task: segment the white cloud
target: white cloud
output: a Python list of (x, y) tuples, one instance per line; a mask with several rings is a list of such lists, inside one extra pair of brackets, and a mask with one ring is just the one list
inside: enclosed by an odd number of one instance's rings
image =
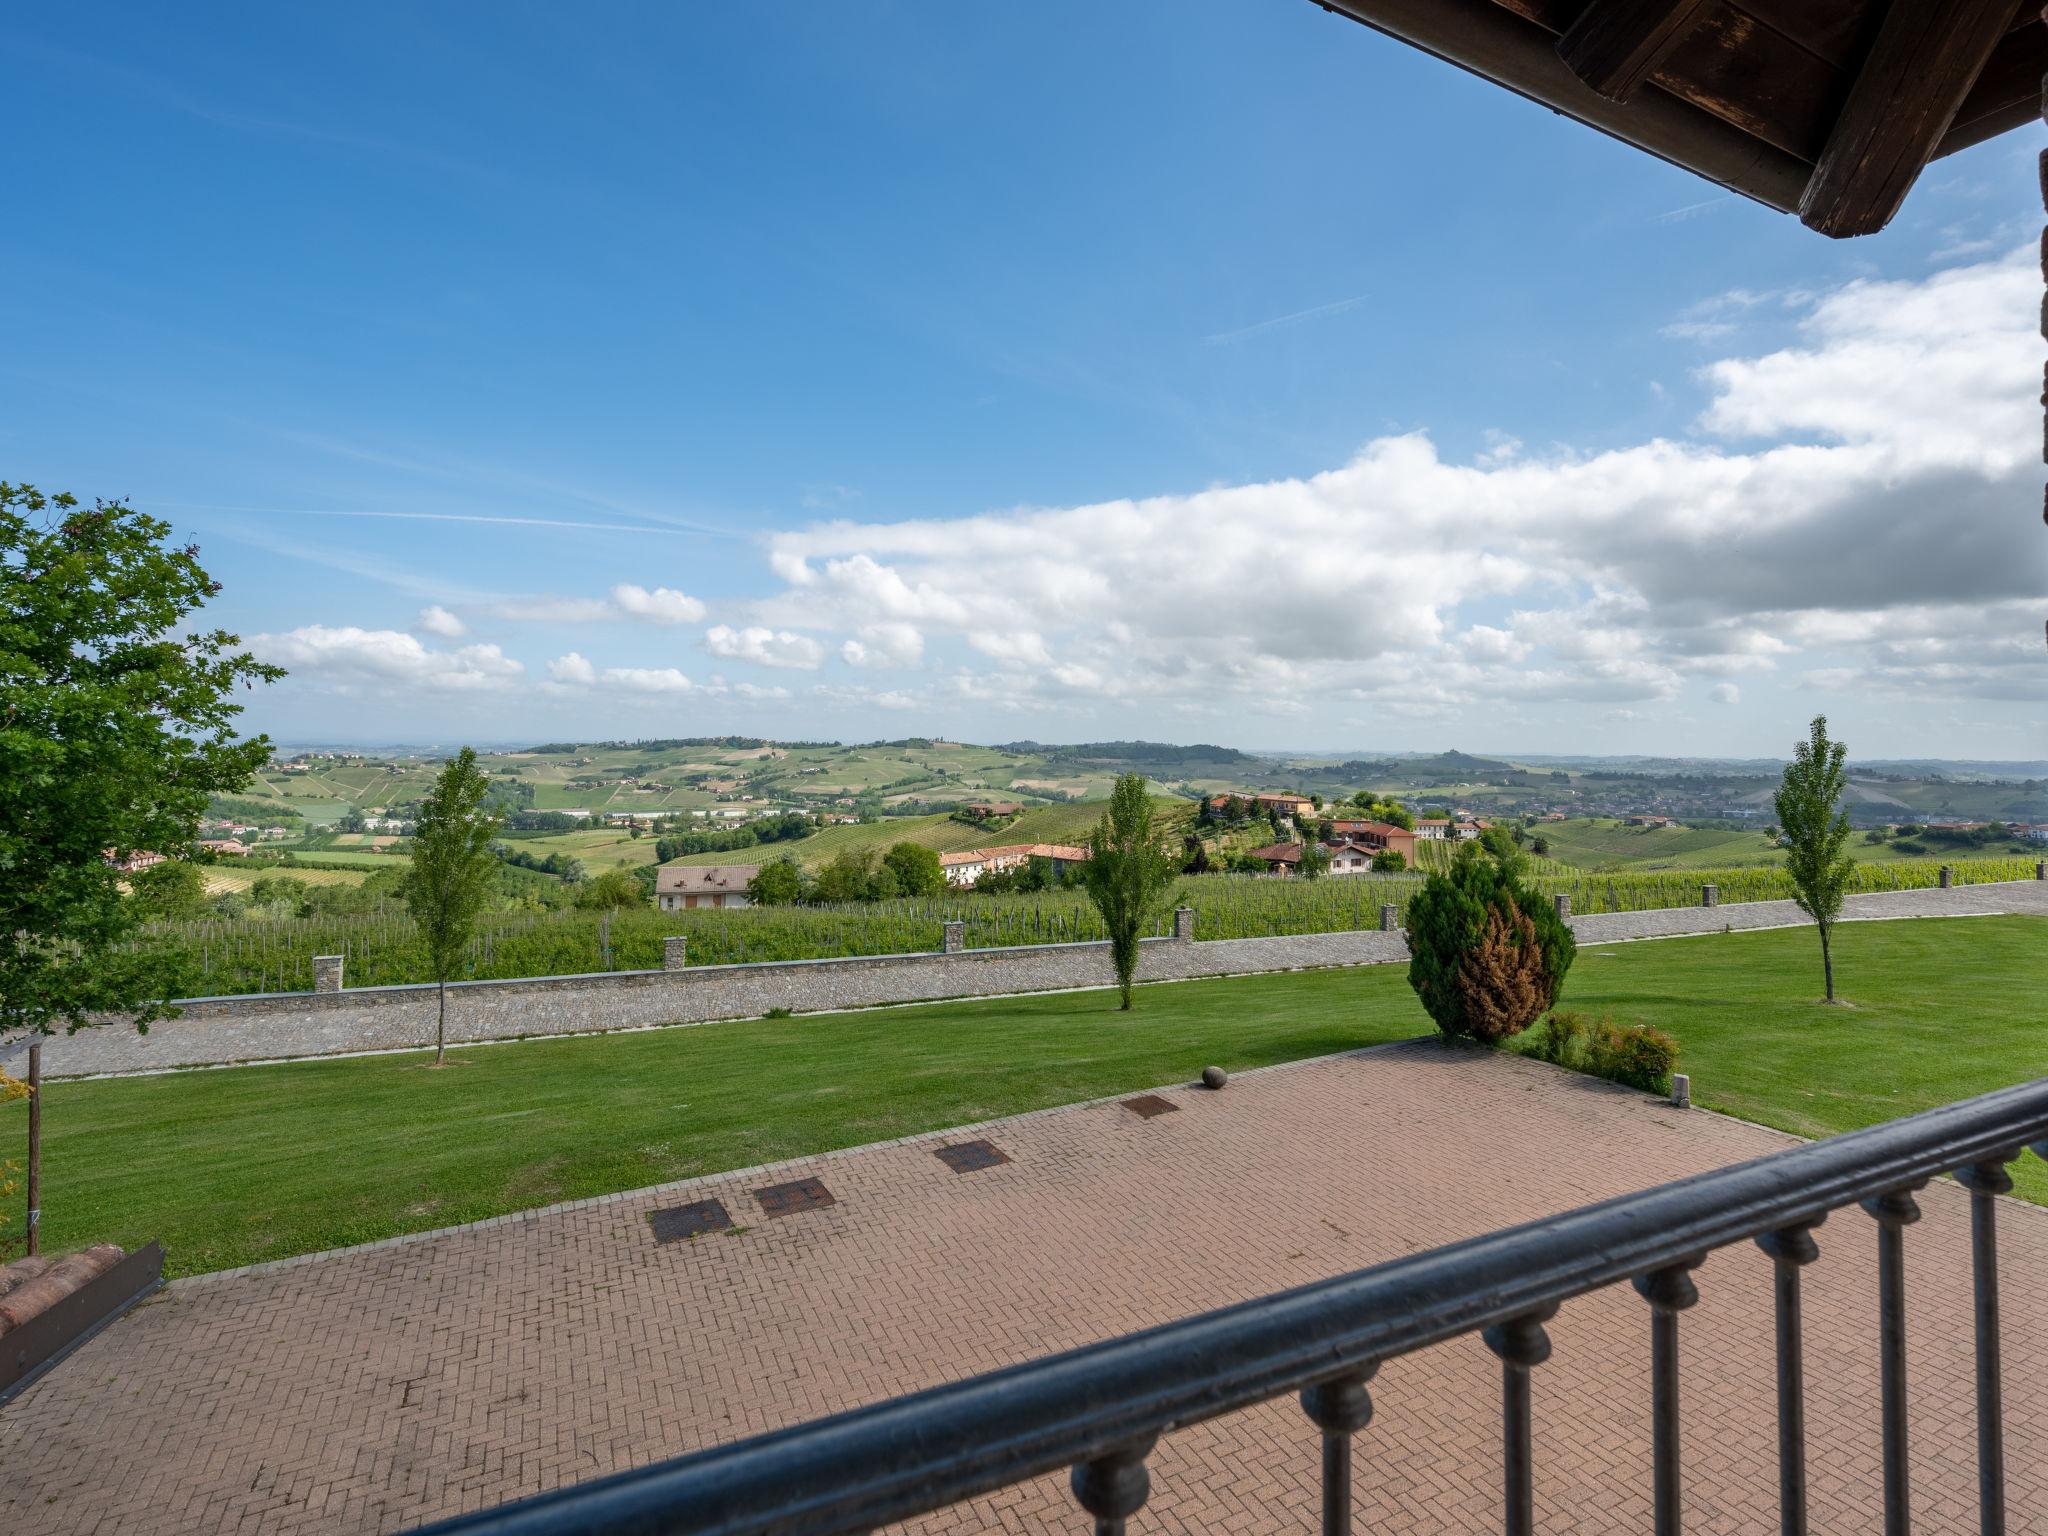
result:
[(668, 587), (647, 588), (627, 582), (613, 586), (605, 597), (580, 597), (543, 594), (500, 599), (481, 606), (494, 617), (510, 621), (561, 624), (616, 622), (640, 622), (664, 627), (700, 622), (708, 610), (700, 600)]
[(1714, 686), (1709, 690), (1709, 699), (1718, 704), (1731, 706), (1740, 703), (1740, 688), (1732, 683), (1722, 683)]
[(421, 609), (414, 626), (422, 632), (446, 639), (460, 638), (468, 634), (468, 628), (459, 618), (443, 606), (436, 604)]
[[(831, 521), (770, 538), (770, 563), (785, 589), (751, 606), (762, 625), (841, 625), (859, 638), (842, 655), (869, 661), (868, 629), (894, 623), (999, 664), (988, 675), (935, 673), (936, 696), (1065, 709), (1077, 701), (1350, 699), (1374, 709), (1453, 710), (1477, 700), (1648, 704), (1676, 699), (1695, 676), (1725, 687), (1812, 663), (1838, 617), (1923, 612), (1950, 638), (1959, 614), (2037, 596), (2040, 564), (2027, 507), (2038, 434), (2038, 278), (2023, 253), (1909, 282), (1856, 282), (1829, 294), (1725, 294), (1688, 319), (1796, 325), (1797, 345), (1711, 363), (1701, 374), (1711, 393), (1696, 434), (1589, 453), (1529, 450), (1497, 434), (1472, 462), (1447, 461), (1423, 433), (1377, 439), (1346, 465), (1315, 475), (1141, 499), (894, 522)], [(1892, 645), (1867, 656), (1881, 686), (1947, 695), (2025, 686), (2000, 649), (1953, 643), (1943, 655)], [(2036, 622), (2009, 630), (2038, 642)]]
[(579, 653), (570, 652), (549, 662), (547, 668), (548, 679), (565, 685), (586, 686), (596, 683), (597, 673), (592, 663)]
[(632, 584), (618, 584), (610, 590), (610, 601), (620, 614), (654, 624), (671, 626), (699, 622), (707, 610), (702, 602), (679, 591), (663, 586), (651, 590)]
[(885, 668), (908, 668), (918, 665), (924, 651), (924, 637), (917, 628), (907, 623), (886, 622), (861, 626), (855, 635), (842, 642), (839, 653), (847, 663), (855, 666)]
[(355, 691), (367, 685), (399, 685), (438, 691), (475, 691), (508, 687), (525, 673), (521, 663), (505, 656), (495, 644), (475, 644), (447, 651), (430, 650), (412, 635), (401, 631), (308, 625), (280, 634), (260, 634), (250, 637), (249, 647), (260, 659), (284, 666), (295, 674), (321, 676), (343, 691)]
[(824, 653), (822, 645), (814, 639), (791, 631), (752, 626), (742, 629), (719, 625), (707, 630), (704, 639), (705, 647), (715, 656), (779, 668), (814, 669), (822, 663)]

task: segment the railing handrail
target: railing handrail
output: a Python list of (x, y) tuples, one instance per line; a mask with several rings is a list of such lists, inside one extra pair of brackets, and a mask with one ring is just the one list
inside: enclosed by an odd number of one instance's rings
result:
[(1019, 1482), (1477, 1330), (1760, 1235), (1820, 1220), (1835, 1209), (1978, 1163), (2007, 1158), (2048, 1138), (2048, 1078), (1788, 1150), (1060, 1354), (437, 1524), (430, 1531), (526, 1536), (558, 1532), (646, 1533), (687, 1530), (694, 1536), (822, 1536), (869, 1530)]

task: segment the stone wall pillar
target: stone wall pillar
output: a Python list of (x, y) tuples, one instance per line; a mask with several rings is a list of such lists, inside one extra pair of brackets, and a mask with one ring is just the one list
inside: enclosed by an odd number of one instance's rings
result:
[(1554, 905), (1557, 916), (1561, 919), (1568, 919), (1571, 914), (1571, 899), (1569, 893), (1560, 893), (1554, 896)]
[(2048, 881), (2048, 861), (2037, 861), (2035, 875), (2036, 881)]
[(1713, 908), (1719, 906), (1719, 898), (1718, 885), (1709, 883), (1702, 886), (1702, 894), (1701, 905), (1706, 908)]
[(943, 937), (942, 946), (943, 952), (950, 954), (959, 953), (964, 950), (964, 920), (951, 920), (943, 923), (942, 928)]
[(1954, 887), (1954, 870), (1952, 866), (1942, 865), (1939, 871), (1939, 888), (1946, 890)]
[(1383, 932), (1396, 932), (1398, 928), (1397, 907), (1391, 903), (1385, 903), (1380, 906), (1379, 915), (1379, 929)]
[(1173, 936), (1176, 942), (1190, 943), (1194, 941), (1196, 909), (1183, 905), (1175, 908), (1173, 915), (1174, 919)]
[(313, 991), (317, 993), (340, 992), (344, 985), (344, 957), (339, 955), (313, 956)]
[(663, 969), (668, 970), (680, 970), (686, 968), (686, 936), (670, 936), (663, 939)]

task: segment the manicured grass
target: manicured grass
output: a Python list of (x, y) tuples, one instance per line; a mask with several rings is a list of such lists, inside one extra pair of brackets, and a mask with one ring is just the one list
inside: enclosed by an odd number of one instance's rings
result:
[[(161, 1236), (174, 1274), (211, 1270), (1194, 1078), (1209, 1063), (1235, 1071), (1410, 1036), (1429, 1027), (1399, 967), (1150, 986), (1131, 1015), (1115, 1012), (1113, 993), (1097, 991), (814, 1016), (460, 1050), (437, 1072), (413, 1054), (53, 1085), (46, 1090), (44, 1234), (52, 1252), (109, 1240), (131, 1246)], [(0, 1110), (0, 1146), (19, 1146), (25, 1112), (16, 1104)]]
[[(2048, 1074), (2048, 918), (1984, 918), (1845, 923), (1835, 929), (1836, 991), (1854, 1007), (1824, 1005), (1818, 940), (1810, 928), (1582, 947), (1566, 985), (1565, 1005), (1594, 1014), (1610, 1010), (1619, 1021), (1647, 1020), (1677, 1037), (1696, 1104), (1803, 1135), (1820, 1136), (1865, 1126)], [(2021, 1195), (2048, 1204), (2048, 1166), (2030, 1155), (2012, 1168)]]
[[(1398, 965), (1145, 987), (1134, 1014), (1117, 1014), (1106, 991), (990, 1000), (459, 1050), (440, 1072), (410, 1054), (50, 1086), (46, 1103), (44, 1223), (50, 1249), (163, 1237), (174, 1273), (193, 1273), (1190, 1079), (1207, 1063), (1236, 1071), (1425, 1033), (1429, 1027)], [(1811, 1136), (1853, 1128), (2041, 1074), (2048, 1009), (2048, 919), (1986, 918), (1843, 924), (1835, 948), (1846, 1009), (1821, 1006), (1817, 941), (1808, 929), (1584, 947), (1567, 985), (1568, 1006), (1653, 1022), (1677, 1035), (1700, 1104)], [(2015, 1168), (2022, 1194), (2048, 1204), (2048, 1169), (2029, 1158)], [(0, 1146), (19, 1146), (24, 1110), (0, 1109)]]

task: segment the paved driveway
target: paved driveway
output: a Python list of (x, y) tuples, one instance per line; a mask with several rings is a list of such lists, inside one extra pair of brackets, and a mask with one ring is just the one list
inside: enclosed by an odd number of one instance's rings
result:
[[(30, 1532), (384, 1531), (675, 1454), (1216, 1306), (1773, 1149), (1786, 1138), (1524, 1062), (1405, 1045), (1249, 1074), (1219, 1094), (1168, 1088), (1175, 1111), (1144, 1119), (1113, 1102), (1020, 1117), (977, 1131), (1010, 1161), (955, 1173), (934, 1152), (958, 1133), (843, 1153), (258, 1271), (186, 1281), (99, 1338), (0, 1417), (0, 1528)], [(1647, 1530), (1648, 1314), (1625, 1286), (1568, 1305), (1552, 1326), (1556, 1355), (1537, 1375), (1539, 1504), (1547, 1530)], [(1358, 1456), (1359, 1529), (1393, 1533), (1498, 1528), (1497, 1366), (1468, 1338), (1385, 1366)], [(1689, 1530), (1775, 1528), (1769, 1263), (1748, 1247), (1715, 1255), (1697, 1275), (1702, 1301), (1682, 1322)], [(1874, 1529), (1879, 1496), (1873, 1229), (1852, 1211), (1820, 1230), (1824, 1261), (1809, 1273), (1809, 1416), (1815, 1530)], [(1974, 1473), (1965, 1197), (1940, 1184), (1908, 1235), (1915, 1512), (1922, 1530), (1971, 1529)], [(1317, 1441), (1291, 1400), (1180, 1433), (1161, 1444), (1142, 1530), (1296, 1531), (1313, 1527)], [(2013, 1530), (2048, 1531), (2048, 1432), (2030, 1409), (2048, 1385), (2048, 1312), (2032, 1304), (2033, 1278), (2048, 1269), (2048, 1213), (2007, 1202), (2004, 1219)], [(1056, 1477), (932, 1519), (932, 1528), (1083, 1528)], [(658, 1245), (648, 1212), (706, 1198), (722, 1201), (740, 1229)], [(810, 1176), (835, 1202), (768, 1217), (756, 1191)]]

